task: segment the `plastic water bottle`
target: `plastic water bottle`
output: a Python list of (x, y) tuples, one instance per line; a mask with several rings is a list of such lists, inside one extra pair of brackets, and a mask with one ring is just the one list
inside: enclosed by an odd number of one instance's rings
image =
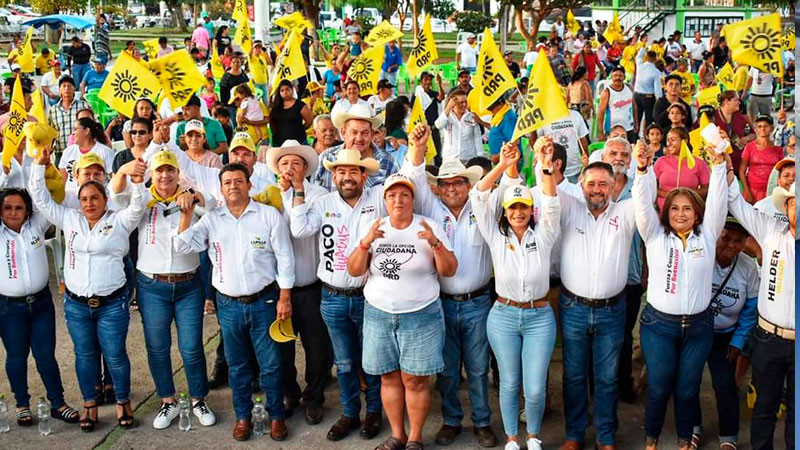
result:
[(179, 407), (179, 430), (187, 432), (191, 430), (191, 426), (190, 411), (191, 407), (189, 399), (186, 393), (182, 392), (178, 401)]
[(37, 405), (38, 430), (41, 436), (46, 436), (51, 433), (50, 412), (50, 406), (44, 398), (41, 396)]
[(261, 397), (257, 397), (255, 400), (255, 403), (253, 407), (252, 412), (253, 434), (256, 436), (264, 436), (265, 411)]
[(5, 396), (2, 394), (0, 394), (0, 433), (4, 433), (9, 431), (10, 427), (7, 402), (6, 404), (5, 400)]

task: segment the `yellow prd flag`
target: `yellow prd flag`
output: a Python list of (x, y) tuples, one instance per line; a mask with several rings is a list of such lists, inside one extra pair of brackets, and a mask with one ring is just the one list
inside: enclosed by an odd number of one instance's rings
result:
[(781, 36), (781, 45), (782, 49), (791, 51), (795, 51), (795, 42), (796, 38), (794, 26), (789, 28), (786, 28), (783, 32)]
[(37, 88), (31, 95), (32, 105), (28, 113), (31, 116), (35, 117), (38, 122), (46, 123), (46, 119), (44, 103), (44, 97), (41, 88)]
[(734, 76), (734, 72), (729, 62), (726, 62), (716, 75), (715, 80), (719, 83), (725, 86), (726, 90), (732, 88), (733, 84)]
[(624, 41), (624, 37), (622, 27), (620, 23), (619, 16), (618, 12), (614, 12), (614, 15), (612, 20), (609, 24), (606, 30), (603, 34), (604, 38), (612, 45), (616, 42), (620, 41)]
[(155, 39), (151, 39), (143, 41), (142, 44), (144, 46), (145, 52), (149, 59), (155, 59), (157, 56), (160, 47), (158, 38), (153, 38)]
[(18, 57), (17, 61), (21, 68), (21, 72), (26, 73), (34, 73), (34, 60), (32, 44), (32, 36), (34, 28), (33, 27), (29, 27), (23, 40), (18, 50)]
[(574, 34), (572, 35), (577, 35), (577, 34), (580, 29), (580, 25), (575, 18), (573, 13), (572, 10), (569, 10), (567, 16), (566, 22), (567, 28)]
[(484, 30), (483, 40), (480, 49), (476, 74), (473, 78), (473, 87), (468, 96), (468, 100), (471, 112), (480, 115), (486, 114), (489, 107), (508, 91), (516, 88), (516, 83), (495, 42), (491, 33), (488, 28)]
[(403, 37), (403, 33), (388, 21), (384, 20), (382, 23), (372, 28), (369, 34), (364, 41), (371, 46), (380, 46), (389, 42), (399, 39)]
[(182, 107), (188, 102), (189, 98), (205, 84), (206, 80), (195, 64), (192, 58), (186, 49), (181, 49), (150, 62), (150, 69), (159, 81), (166, 97), (170, 99), (171, 108)]
[(212, 45), (211, 70), (213, 78), (217, 80), (221, 79), (225, 72), (225, 69), (221, 62), (216, 45)]
[(722, 31), (731, 50), (731, 57), (733, 61), (748, 65), (779, 77), (783, 77), (783, 69), (781, 43), (780, 37), (782, 28), (780, 14), (775, 13), (768, 15), (736, 22), (725, 26)]
[(234, 0), (234, 6), (232, 15), (232, 19), (240, 22), (245, 19), (249, 20), (247, 9), (247, 4), (246, 0)]
[(703, 157), (705, 145), (705, 141), (702, 136), (701, 131), (711, 122), (708, 118), (707, 114), (700, 114), (699, 121), (699, 127), (689, 133), (690, 137), (690, 142), (692, 146), (692, 151), (695, 157)]
[(718, 109), (719, 105), (719, 96), (721, 92), (721, 89), (719, 85), (714, 85), (714, 86), (701, 90), (698, 95), (698, 106), (711, 105)]
[(13, 87), (8, 122), (3, 130), (3, 134), (4, 142), (0, 159), (4, 167), (10, 167), (11, 160), (17, 152), (23, 137), (23, 129), (27, 119), (27, 114), (24, 103), (25, 104), (20, 75), (18, 75)]
[(383, 47), (372, 47), (361, 54), (353, 61), (347, 73), (349, 79), (355, 80), (359, 84), (360, 96), (377, 94), (377, 85), (385, 55), (385, 51)]
[(133, 117), (135, 103), (140, 98), (145, 97), (153, 99), (160, 87), (158, 78), (152, 73), (141, 65), (136, 63), (135, 59), (126, 52), (122, 52), (119, 56), (111, 71), (104, 82), (98, 96), (110, 106), (128, 117)]
[(239, 21), (235, 35), (232, 42), (240, 46), (244, 53), (249, 54), (252, 47), (252, 39), (250, 25), (250, 21), (246, 18)]
[(278, 18), (273, 21), (275, 25), (288, 30), (295, 30), (301, 33), (305, 29), (311, 29), (312, 25), (309, 20), (304, 17), (299, 11)]
[(682, 140), (681, 147), (678, 160), (677, 179), (676, 186), (680, 187), (680, 177), (682, 165), (684, 160), (686, 161), (689, 169), (693, 169), (696, 164), (696, 159), (694, 155), (690, 150), (685, 140)]
[(431, 27), (430, 18), (430, 14), (427, 14), (424, 24), (420, 29), (417, 36), (415, 37), (414, 46), (410, 54), (406, 65), (408, 73), (412, 78), (416, 78), (424, 69), (438, 59), (438, 53)]
[(532, 70), (529, 88), (515, 126), (512, 142), (527, 134), (553, 122), (569, 116), (569, 111), (559, 85), (555, 77), (545, 51), (541, 49)]
[(279, 84), (283, 80), (293, 81), (307, 74), (307, 69), (300, 48), (300, 34), (294, 30), (290, 30), (289, 35), (283, 48), (275, 64), (275, 69), (271, 78), (273, 83), (270, 94), (274, 93)]
[[(407, 133), (410, 136), (413, 130), (418, 123), (427, 124), (427, 121), (422, 107), (420, 98), (416, 97), (412, 106)], [(429, 138), (427, 144), (427, 148), (425, 157), (426, 163), (430, 163), (436, 155), (436, 150), (431, 136)]]

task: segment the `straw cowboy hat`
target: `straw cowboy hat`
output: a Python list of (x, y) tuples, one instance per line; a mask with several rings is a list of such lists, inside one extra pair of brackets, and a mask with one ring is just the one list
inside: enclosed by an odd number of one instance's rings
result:
[(338, 166), (352, 166), (363, 167), (369, 175), (375, 173), (380, 169), (380, 164), (375, 158), (364, 158), (362, 159), (360, 151), (349, 149), (340, 149), (337, 153), (335, 161), (324, 160), (323, 165), (327, 170), (332, 171)]
[(289, 139), (283, 142), (280, 147), (272, 147), (267, 150), (266, 158), (266, 162), (269, 168), (273, 173), (278, 174), (278, 162), (283, 156), (290, 155), (295, 155), (303, 158), (306, 162), (308, 167), (305, 175), (315, 174), (319, 163), (319, 158), (315, 150), (311, 147), (307, 145), (301, 145), (298, 141)]
[(480, 180), (483, 174), (483, 169), (478, 166), (473, 166), (469, 168), (466, 168), (461, 161), (455, 158), (444, 158), (437, 175), (429, 173), (427, 175), (429, 182), (434, 183), (438, 180), (443, 179), (448, 179), (458, 177), (463, 177), (467, 179), (471, 185)]
[(795, 198), (795, 184), (793, 183), (788, 190), (780, 186), (775, 187), (772, 193), (772, 200), (773, 204), (777, 210), (788, 214), (786, 203), (789, 198)]
[[(343, 128), (346, 122), (352, 119), (369, 121), (373, 129), (378, 129), (384, 120), (381, 117), (373, 115), (369, 105), (357, 104), (350, 108), (347, 112), (337, 111), (332, 117), (333, 125), (338, 129)], [(340, 100), (344, 102), (348, 100)]]

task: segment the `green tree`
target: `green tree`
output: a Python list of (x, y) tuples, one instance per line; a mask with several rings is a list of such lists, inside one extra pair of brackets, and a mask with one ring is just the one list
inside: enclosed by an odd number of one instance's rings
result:
[[(185, 33), (189, 32), (186, 22), (183, 15), (182, 0), (162, 0), (164, 1), (171, 16), (171, 27), (180, 27), (181, 32)], [(159, 5), (160, 1), (158, 0), (143, 0), (143, 3)]]
[[(517, 28), (528, 44), (529, 48), (533, 48), (542, 21), (547, 17), (554, 13), (561, 11), (565, 17), (568, 9), (575, 9), (590, 4), (591, 0), (502, 0), (501, 3), (511, 5), (515, 8), (514, 17)], [(529, 14), (531, 21), (530, 29), (525, 27), (523, 18), (523, 14)]]

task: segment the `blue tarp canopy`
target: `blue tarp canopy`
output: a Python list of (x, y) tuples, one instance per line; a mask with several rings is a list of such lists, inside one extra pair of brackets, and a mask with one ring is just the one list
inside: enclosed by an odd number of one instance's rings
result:
[(43, 16), (22, 22), (22, 25), (33, 26), (34, 28), (38, 28), (46, 24), (50, 26), (51, 28), (56, 29), (63, 24), (80, 30), (91, 27), (95, 25), (95, 19), (92, 17), (79, 16), (75, 15), (56, 14), (54, 15)]

